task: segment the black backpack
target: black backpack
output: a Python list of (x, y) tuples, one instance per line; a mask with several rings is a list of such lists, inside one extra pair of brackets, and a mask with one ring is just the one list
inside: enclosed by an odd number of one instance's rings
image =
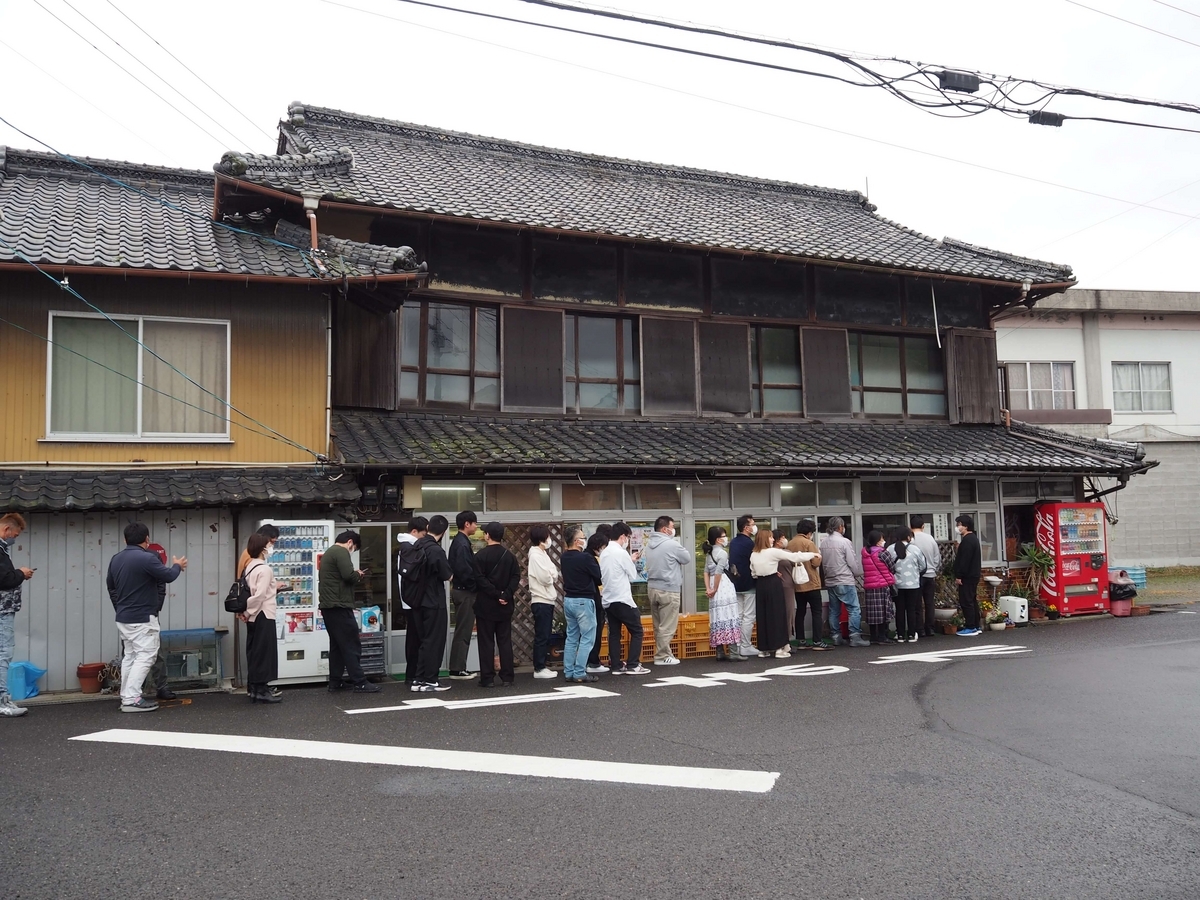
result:
[(235, 614), (241, 614), (247, 612), (248, 602), (252, 592), (246, 578), (252, 566), (249, 563), (241, 576), (231, 586), (224, 602), (225, 611)]
[(397, 562), (397, 571), (400, 577), (401, 599), (410, 607), (419, 607), (424, 593), (427, 570), (425, 550), (415, 543), (406, 542), (400, 545)]

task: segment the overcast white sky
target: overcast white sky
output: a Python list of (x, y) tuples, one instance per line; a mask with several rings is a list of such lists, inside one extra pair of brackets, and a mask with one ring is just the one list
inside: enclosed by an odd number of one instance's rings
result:
[[(903, 104), (882, 91), (479, 19), (385, 0), (245, 0), (235, 5), (191, 0), (0, 0), (0, 72), (6, 85), (0, 115), (64, 153), (209, 169), (226, 148), (274, 152), (274, 126), (292, 100), (410, 122), (573, 150), (865, 191), (883, 216), (935, 237), (947, 236), (1073, 266), (1082, 287), (1200, 291), (1195, 265), (1200, 213), (1200, 136), (1080, 121), (1049, 129), (997, 114), (945, 121)], [(1170, 0), (1193, 16), (1152, 0), (1079, 0), (1088, 5), (1174, 36), (1159, 35), (1061, 0), (1021, 0), (1004, 4), (949, 2), (783, 2), (779, 0), (609, 0), (614, 6), (646, 14), (843, 49), (1018, 76), (1101, 91), (1191, 102), (1200, 102), (1200, 0)], [(517, 0), (438, 0), (453, 5), (834, 71), (811, 56), (616, 24), (532, 7)], [(1200, 115), (1145, 111), (1123, 105), (1056, 101), (1051, 110), (1200, 127)], [(103, 50), (213, 133), (208, 136), (96, 51)], [(160, 82), (100, 33), (98, 26), (221, 124), (216, 125)], [(132, 19), (253, 121), (221, 101), (128, 21)], [(1, 123), (0, 145), (42, 149)]]

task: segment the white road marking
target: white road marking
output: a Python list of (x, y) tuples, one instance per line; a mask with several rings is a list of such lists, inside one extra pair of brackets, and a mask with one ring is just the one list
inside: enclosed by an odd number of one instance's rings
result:
[(679, 676), (672, 676), (659, 679), (655, 682), (645, 683), (641, 686), (649, 688), (656, 688), (670, 686), (690, 686), (698, 688), (706, 688), (722, 686), (722, 682), (701, 677)]
[(1177, 611), (1179, 615), (1180, 614), (1194, 615), (1198, 613), (1197, 612), (1188, 610), (1189, 611)]
[(848, 667), (833, 665), (820, 666), (811, 663), (807, 664), (795, 664), (769, 669), (764, 672), (765, 675), (800, 676), (816, 676), (845, 673), (850, 671)]
[(729, 682), (738, 683), (753, 683), (770, 682), (773, 676), (817, 676), (844, 673), (850, 670), (845, 666), (820, 666), (810, 663), (789, 665), (768, 669), (761, 673), (733, 672), (722, 672), (704, 673), (701, 677), (681, 676), (673, 676), (662, 678), (654, 682), (642, 684), (643, 687), (654, 688), (673, 686), (689, 686), (699, 688), (705, 688), (722, 685)]
[(343, 710), (348, 714), (353, 715), (427, 708), (443, 708), (449, 710), (464, 709), (576, 699), (618, 697), (617, 693), (583, 685), (571, 685), (555, 688), (553, 693), (506, 695), (495, 696), (465, 700), (444, 700), (438, 697), (424, 697), (404, 702), (400, 705), (374, 708), (353, 709)]
[(999, 645), (981, 645), (953, 650), (934, 651), (886, 657), (870, 661), (870, 664), (881, 665), (907, 661), (928, 662), (936, 663), (952, 661), (956, 659), (975, 657), (1012, 655), (1032, 652), (1027, 648), (1021, 646)]
[(476, 752), (216, 734), (114, 729), (73, 737), (69, 740), (237, 753), (455, 771), (553, 778), (571, 780), (671, 787), (733, 792), (766, 793), (772, 789), (780, 773), (772, 772), (624, 763), (602, 760), (572, 759)]

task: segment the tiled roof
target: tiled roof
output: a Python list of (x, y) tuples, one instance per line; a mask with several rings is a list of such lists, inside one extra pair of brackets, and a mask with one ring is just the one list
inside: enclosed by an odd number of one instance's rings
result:
[(555, 150), (295, 104), (280, 127), (282, 155), (227, 154), (215, 170), (289, 192), (316, 191), (339, 201), (432, 214), (707, 248), (757, 252), (1012, 282), (1058, 283), (1072, 280), (1071, 268), (993, 251), (959, 241), (932, 239), (874, 214), (876, 208), (859, 193)]
[[(349, 272), (365, 270), (383, 274), (410, 271), (426, 272), (426, 263), (417, 263), (415, 251), (407, 246), (395, 247), (351, 241), (318, 234), (318, 247), (326, 254), (325, 263), (339, 263)], [(310, 231), (280, 219), (276, 225), (275, 236), (282, 242), (299, 247), (307, 247), (311, 245)]]
[(341, 504), (357, 502), (361, 495), (355, 480), (348, 475), (332, 476), (318, 469), (294, 469), (79, 471), (40, 470), (26, 471), (0, 471), (0, 511), (52, 511), (211, 507), (251, 504)]
[(333, 417), (333, 432), (338, 450), (346, 464), (503, 471), (507, 468), (555, 470), (727, 471), (745, 469), (773, 469), (803, 472), (901, 473), (911, 471), (1107, 474), (1134, 473), (1155, 464), (1138, 460), (1139, 445), (1114, 441), (1090, 441), (1028, 426), (950, 425), (945, 423), (911, 424), (690, 421), (669, 422), (480, 417), (404, 413), (380, 414), (338, 409)]
[[(387, 267), (379, 269), (359, 249), (351, 259), (338, 258), (335, 246), (322, 262), (327, 271), (307, 260), (308, 235), (298, 247), (279, 242), (268, 229), (262, 236), (236, 233), (211, 221), (213, 202), (213, 174), (207, 172), (146, 166), (116, 161), (83, 159), (86, 164), (137, 189), (125, 188), (57, 155), (0, 147), (0, 238), (37, 264), (91, 266), (109, 269), (167, 270), (258, 276), (315, 278), (368, 277), (379, 272), (393, 274), (392, 264), (400, 254), (396, 248), (376, 248), (381, 256), (392, 255)], [(0, 262), (22, 261), (19, 255), (0, 245)]]

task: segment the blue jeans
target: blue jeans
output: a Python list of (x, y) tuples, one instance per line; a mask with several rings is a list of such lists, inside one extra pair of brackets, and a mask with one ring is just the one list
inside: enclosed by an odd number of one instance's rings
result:
[(564, 601), (564, 611), (567, 628), (567, 632), (564, 650), (564, 675), (566, 679), (583, 678), (586, 674), (587, 658), (594, 642), (597, 625), (593, 598), (566, 597)]
[(546, 668), (549, 641), (552, 631), (555, 608), (552, 604), (540, 603), (530, 603), (533, 618), (535, 631), (533, 650), (533, 662), (535, 670), (540, 670)]
[(15, 644), (15, 613), (0, 613), (0, 697), (7, 696), (7, 679), (9, 667), (14, 654)]
[(854, 585), (825, 585), (829, 598), (829, 625), (831, 635), (839, 635), (841, 610), (842, 604), (846, 606), (849, 612), (849, 630), (851, 637), (860, 634), (861, 624), (861, 612), (857, 590)]

